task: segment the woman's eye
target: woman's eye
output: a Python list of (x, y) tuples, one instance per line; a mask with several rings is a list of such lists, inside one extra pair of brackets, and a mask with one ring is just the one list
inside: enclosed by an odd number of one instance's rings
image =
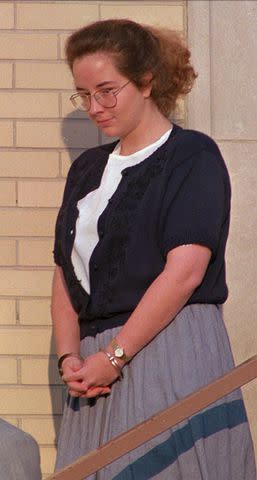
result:
[(113, 90), (112, 88), (109, 88), (107, 89), (102, 90), (98, 93), (101, 95), (103, 95), (111, 93)]

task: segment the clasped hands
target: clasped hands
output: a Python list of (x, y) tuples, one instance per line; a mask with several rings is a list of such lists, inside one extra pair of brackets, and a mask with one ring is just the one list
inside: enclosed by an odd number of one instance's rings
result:
[(74, 397), (91, 398), (107, 394), (111, 392), (111, 384), (118, 378), (118, 374), (116, 370), (113, 366), (104, 352), (98, 352), (98, 353), (91, 355), (83, 360), (76, 357), (69, 357), (65, 359), (62, 364), (63, 375), (62, 379), (67, 385), (69, 394)]

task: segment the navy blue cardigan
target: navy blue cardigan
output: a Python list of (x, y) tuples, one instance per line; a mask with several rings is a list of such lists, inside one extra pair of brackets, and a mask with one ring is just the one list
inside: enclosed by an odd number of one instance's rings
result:
[(139, 164), (123, 169), (121, 182), (98, 221), (98, 230), (99, 240), (92, 254), (89, 266), (91, 294), (86, 293), (75, 275), (71, 260), (71, 254), (75, 235), (76, 221), (78, 215), (77, 202), (100, 185), (102, 175), (110, 152), (114, 149), (115, 143), (100, 146), (86, 151), (72, 164), (68, 176), (62, 204), (57, 218), (54, 254), (55, 262), (62, 267), (72, 303), (78, 314), (80, 324), (81, 338), (124, 323), (136, 306), (151, 283), (163, 270), (168, 252), (179, 245), (196, 243), (206, 246), (212, 251), (212, 256), (202, 283), (194, 292), (187, 304), (201, 303), (222, 304), (226, 299), (228, 293), (225, 278), (225, 266), (224, 255), (229, 226), (230, 202), (230, 184), (227, 170), (217, 145), (207, 136), (199, 132), (186, 130), (175, 125), (167, 141), (155, 152)]

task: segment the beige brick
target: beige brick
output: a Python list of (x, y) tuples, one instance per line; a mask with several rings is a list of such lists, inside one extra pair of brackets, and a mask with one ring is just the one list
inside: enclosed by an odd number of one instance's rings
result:
[(51, 342), (51, 337), (52, 335), (51, 328), (31, 328), (21, 327), (23, 328), (16, 327), (8, 328), (0, 328), (0, 347), (1, 354), (6, 355), (49, 355), (53, 349)]
[(0, 205), (3, 206), (15, 206), (16, 204), (16, 185), (14, 181), (1, 181), (0, 184)]
[(35, 414), (51, 414), (53, 410), (55, 414), (61, 413), (62, 407), (61, 388), (52, 386), (51, 391), (47, 388), (31, 387), (25, 386), (27, 387), (19, 387), (1, 388), (0, 391), (1, 396), (0, 409), (0, 414), (17, 415), (22, 414), (26, 414), (30, 415)]
[(49, 475), (49, 471), (48, 473), (42, 473), (42, 480), (48, 480)]
[(135, 21), (144, 23), (145, 24), (152, 24), (179, 30), (183, 30), (183, 6), (173, 5), (167, 5), (163, 6), (157, 5), (145, 5), (143, 1), (140, 6), (133, 3), (133, 5), (105, 5), (104, 2), (100, 6), (100, 11), (101, 19), (114, 18), (129, 18)]
[(16, 242), (13, 240), (0, 239), (0, 265), (4, 266), (8, 266), (15, 265), (16, 263)]
[(17, 382), (17, 363), (15, 359), (8, 358), (0, 358), (0, 384), (16, 384)]
[(82, 149), (72, 149), (68, 151), (63, 151), (61, 154), (61, 175), (64, 177), (66, 177), (73, 161), (80, 156), (81, 152), (82, 154), (84, 150)]
[(57, 36), (53, 34), (43, 33), (35, 34), (29, 33), (18, 33), (0, 33), (1, 57), (3, 59), (38, 59), (36, 60), (45, 59), (57, 59)]
[(5, 92), (0, 93), (0, 97), (1, 113), (2, 117), (11, 118), (42, 118), (44, 117), (55, 118), (59, 116), (58, 98), (58, 93), (34, 92), (35, 93), (13, 92), (9, 93)]
[(10, 2), (4, 2), (0, 4), (0, 29), (10, 29), (14, 27), (14, 5)]
[(98, 19), (98, 6), (87, 3), (85, 6), (83, 2), (79, 4), (75, 2), (45, 3), (35, 3), (29, 4), (17, 3), (17, 28), (24, 29), (76, 29), (90, 22)]
[(55, 447), (40, 447), (41, 467), (42, 473), (45, 474), (51, 474), (51, 472), (53, 472), (55, 464), (56, 455), (56, 451)]
[(18, 205), (24, 207), (36, 206), (37, 207), (58, 207), (60, 204), (63, 196), (64, 184), (63, 180), (57, 181), (18, 181)]
[(0, 235), (5, 236), (52, 236), (54, 232), (54, 228), (57, 214), (57, 210), (34, 210), (36, 209), (25, 210), (18, 208), (14, 208), (10, 209), (0, 209), (0, 223), (1, 227), (0, 231)]
[(70, 100), (71, 92), (66, 92), (61, 94), (61, 117), (67, 117), (68, 115), (74, 118), (80, 119), (84, 120), (88, 118), (85, 112), (78, 110), (74, 109)]
[(57, 177), (59, 170), (59, 156), (58, 152), (44, 151), (0, 151), (0, 177)]
[(61, 34), (60, 37), (60, 44), (61, 58), (64, 59), (66, 58), (65, 53), (65, 47), (66, 41), (70, 35), (71, 34)]
[(9, 423), (17, 427), (19, 426), (19, 422), (17, 418), (15, 417), (3, 416), (2, 418)]
[(61, 138), (61, 126), (59, 122), (36, 122), (17, 122), (17, 147), (30, 147), (57, 148), (62, 145)]
[(181, 120), (185, 118), (186, 114), (186, 110), (185, 101), (183, 98), (180, 98), (177, 103), (177, 105), (173, 116), (174, 116), (175, 121), (177, 120)]
[(16, 305), (14, 300), (10, 300), (2, 299), (0, 301), (0, 325), (16, 324)]
[(66, 177), (71, 166), (71, 161), (70, 157), (69, 152), (62, 152), (61, 157), (61, 175), (64, 177)]
[(13, 66), (11, 63), (6, 63), (0, 62), (0, 88), (12, 88)]
[(18, 265), (39, 266), (54, 266), (53, 257), (53, 240), (40, 240), (36, 239), (34, 240), (19, 240), (18, 245)]
[(21, 270), (8, 270), (2, 269), (0, 272), (0, 290), (2, 295), (9, 296), (49, 296), (51, 293), (52, 273), (51, 271)]
[(22, 429), (34, 437), (39, 444), (52, 444), (56, 443), (56, 438), (59, 431), (61, 420), (61, 416), (57, 416), (49, 418), (23, 418), (21, 424)]
[(16, 82), (15, 86), (18, 88), (43, 89), (68, 89), (72, 90), (74, 88), (72, 75), (67, 65), (63, 63), (29, 63), (21, 62), (16, 64)]
[(13, 122), (10, 121), (0, 120), (0, 147), (9, 147), (13, 146)]
[(57, 359), (21, 359), (21, 384), (36, 384), (45, 385), (62, 384), (62, 382), (58, 372), (57, 363)]
[(19, 315), (20, 323), (24, 325), (51, 325), (51, 315), (50, 311), (51, 299), (23, 299), (19, 301)]
[(17, 146), (22, 147), (43, 147), (45, 148), (50, 147), (55, 148), (62, 147), (89, 148), (98, 144), (98, 133), (96, 128), (87, 120), (69, 120), (65, 119), (62, 123), (53, 121), (45, 122), (21, 122), (23, 121), (17, 122)]

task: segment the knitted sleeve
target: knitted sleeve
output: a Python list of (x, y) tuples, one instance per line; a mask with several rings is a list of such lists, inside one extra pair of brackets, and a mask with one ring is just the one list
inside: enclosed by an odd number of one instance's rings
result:
[(229, 215), (230, 205), (230, 194), (229, 179), (227, 171), (221, 155), (217, 156), (212, 152), (203, 149), (203, 150), (189, 158), (178, 166), (171, 174), (167, 185), (167, 189), (164, 198), (162, 213), (162, 233), (161, 244), (162, 252), (165, 257), (171, 249), (184, 244), (198, 244), (206, 246), (212, 251), (212, 255), (215, 256), (219, 244), (221, 228), (223, 223)]

